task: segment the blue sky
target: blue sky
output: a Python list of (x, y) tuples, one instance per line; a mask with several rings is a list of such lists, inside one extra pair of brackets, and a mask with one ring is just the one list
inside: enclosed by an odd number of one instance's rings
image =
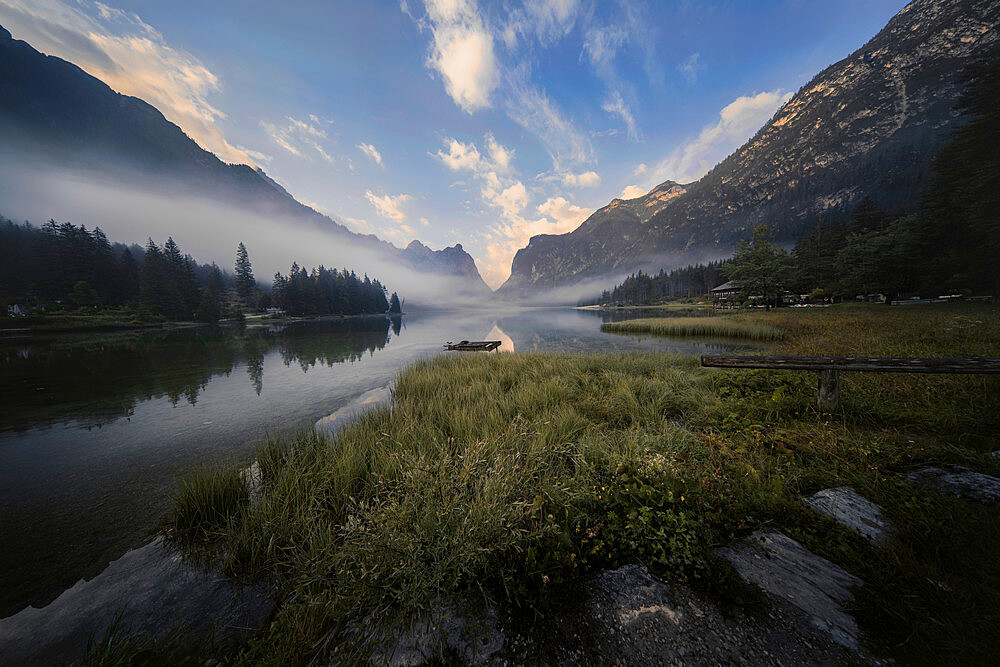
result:
[(512, 1), (433, 0), (312, 2), (108, 0), (0, 0), (0, 23), (42, 51), (68, 59), (120, 91), (147, 99), (202, 145), (228, 161), (258, 164), (295, 196), (358, 231), (375, 234), (401, 246), (416, 238), (436, 249), (459, 242), (475, 257), (483, 277), (495, 288), (508, 275), (511, 257), (533, 234), (567, 232), (615, 196), (637, 196), (665, 179), (686, 182), (697, 178), (753, 134), (793, 92), (824, 68), (861, 46), (906, 4), (900, 0), (665, 2), (560, 0)]

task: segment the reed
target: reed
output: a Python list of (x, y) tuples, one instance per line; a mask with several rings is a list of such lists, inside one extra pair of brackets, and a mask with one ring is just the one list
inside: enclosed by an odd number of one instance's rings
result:
[(784, 335), (783, 330), (773, 325), (736, 319), (725, 316), (716, 317), (692, 317), (646, 318), (601, 324), (601, 330), (607, 332), (634, 335), (647, 334), (665, 336), (728, 338), (735, 338), (762, 341), (772, 341), (781, 340)]

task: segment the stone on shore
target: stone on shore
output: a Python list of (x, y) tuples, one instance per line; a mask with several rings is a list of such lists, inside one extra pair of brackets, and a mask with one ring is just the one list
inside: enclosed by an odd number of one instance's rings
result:
[(845, 486), (822, 490), (801, 500), (811, 508), (863, 536), (877, 546), (884, 546), (892, 527), (884, 517), (879, 506), (860, 495), (851, 487)]
[(984, 503), (995, 503), (1000, 501), (1000, 478), (973, 471), (964, 467), (953, 465), (944, 466), (926, 466), (910, 472), (907, 476), (910, 480), (943, 494), (958, 498), (970, 499)]
[(809, 551), (784, 534), (774, 531), (757, 531), (746, 539), (718, 549), (716, 553), (729, 562), (745, 580), (758, 586), (766, 592), (790, 602), (809, 615), (814, 626), (827, 632), (838, 643), (852, 649), (858, 649), (858, 628), (854, 619), (842, 607), (852, 598), (849, 588), (859, 586), (864, 582), (833, 563)]
[(184, 564), (176, 553), (164, 547), (159, 539), (112, 561), (103, 572), (89, 581), (81, 580), (44, 608), (28, 607), (0, 621), (0, 663), (15, 665), (47, 665), (74, 663), (82, 658), (89, 638), (98, 643), (119, 612), (123, 614), (118, 630), (122, 633), (136, 632), (161, 637), (178, 628), (195, 636), (213, 634), (218, 641), (233, 636), (245, 637), (263, 620), (271, 604), (268, 597), (252, 589), (239, 589), (218, 575)]

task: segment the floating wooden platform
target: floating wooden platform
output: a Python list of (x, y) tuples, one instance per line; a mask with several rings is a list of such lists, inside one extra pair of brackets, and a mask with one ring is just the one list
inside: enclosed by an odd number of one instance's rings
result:
[(464, 340), (457, 343), (447, 342), (444, 346), (445, 350), (460, 351), (492, 351), (501, 346), (502, 341), (470, 341)]

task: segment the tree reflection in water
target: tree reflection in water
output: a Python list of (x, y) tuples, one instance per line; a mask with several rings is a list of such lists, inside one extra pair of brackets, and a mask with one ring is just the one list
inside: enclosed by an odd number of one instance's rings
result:
[(300, 322), (278, 327), (248, 327), (243, 329), (205, 328), (42, 340), (0, 343), (0, 424), (4, 430), (22, 431), (35, 427), (72, 422), (90, 430), (132, 415), (138, 403), (165, 395), (175, 407), (182, 400), (194, 405), (214, 376), (229, 375), (243, 363), (253, 388), (259, 397), (263, 389), (265, 357), (276, 350), (286, 367), (296, 364), (305, 372), (318, 364), (328, 366), (357, 360), (384, 348), (390, 337), (390, 327), (397, 337), (401, 330), (400, 317), (363, 317), (328, 321)]

